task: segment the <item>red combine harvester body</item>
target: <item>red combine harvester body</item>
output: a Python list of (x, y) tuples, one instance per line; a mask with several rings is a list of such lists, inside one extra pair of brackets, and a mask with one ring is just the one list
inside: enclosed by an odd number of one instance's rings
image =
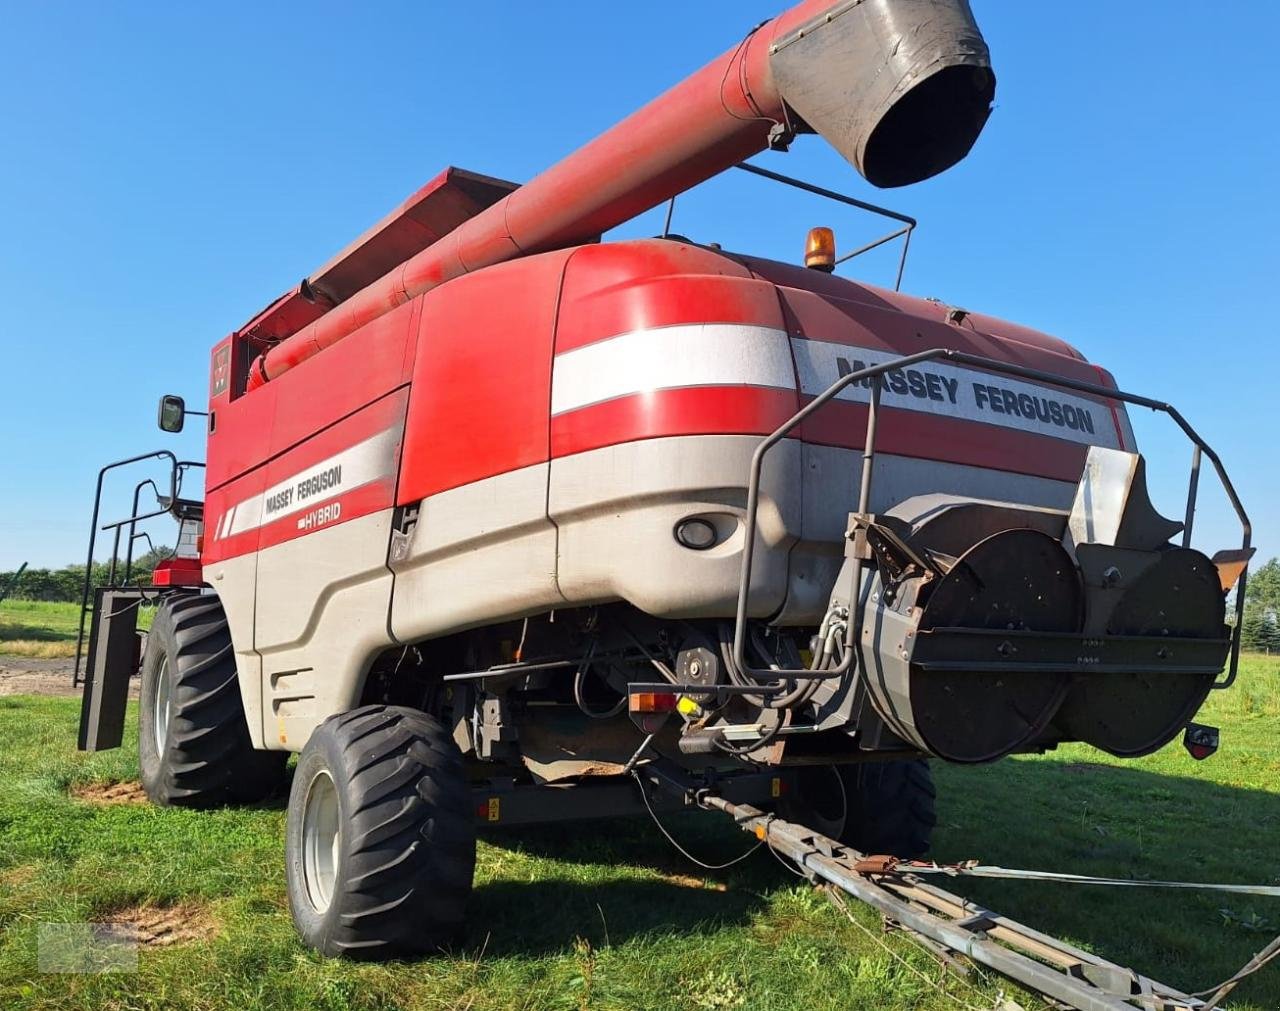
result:
[[(807, 1), (525, 186), (449, 168), (346, 250), (212, 348), (204, 503), (184, 502), (176, 481), (165, 506), (203, 529), (200, 556), (168, 564), (156, 583), (167, 587), (142, 661), (141, 756), (144, 786), (159, 803), (206, 805), (258, 798), (281, 786), (286, 752), (299, 752), (288, 826), (290, 902), (303, 937), (326, 953), (377, 956), (431, 949), (458, 931), (471, 882), (475, 825), (621, 813), (635, 806), (639, 771), (777, 805), (858, 849), (919, 856), (933, 824), (927, 757), (972, 764), (1081, 739), (1117, 755), (1145, 755), (1183, 732), (1238, 646), (1224, 622), (1226, 593), (1248, 562), (1248, 525), (1242, 550), (1210, 558), (1190, 547), (1190, 531), (1152, 509), (1125, 405), (1167, 410), (1228, 483), (1215, 456), (1169, 406), (1119, 391), (1109, 373), (1060, 340), (1021, 326), (833, 275), (828, 235), (814, 231), (814, 270), (673, 237), (600, 243), (602, 233), (754, 154), (818, 132), (875, 184), (893, 187), (932, 176), (966, 155), (988, 116), (995, 78), (966, 0)], [(118, 744), (127, 635), (111, 629), (111, 587), (96, 600), (82, 745)], [(161, 427), (180, 428), (182, 405), (167, 399)]]

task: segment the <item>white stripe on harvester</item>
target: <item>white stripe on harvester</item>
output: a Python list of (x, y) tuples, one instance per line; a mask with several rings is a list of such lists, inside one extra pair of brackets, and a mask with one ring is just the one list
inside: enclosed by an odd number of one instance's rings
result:
[(374, 435), (324, 460), (311, 464), (289, 478), (237, 503), (224, 514), (217, 537), (222, 538), (246, 532), (282, 518), (319, 505), (349, 491), (395, 473), (400, 430), (399, 426)]
[(795, 374), (786, 332), (770, 327), (730, 324), (693, 324), (630, 332), (556, 356), (554, 363), (551, 412), (554, 416), (619, 397), (665, 389), (705, 386), (751, 386), (795, 389)]
[[(806, 338), (790, 338), (782, 329), (736, 324), (692, 324), (630, 332), (560, 354), (554, 360), (551, 404), (553, 417), (618, 398), (680, 388), (719, 386), (746, 386), (796, 390), (809, 397), (819, 395), (844, 374), (891, 360), (892, 352)], [(1120, 440), (1108, 405), (1064, 390), (940, 362), (923, 362), (908, 370), (895, 370), (883, 376), (882, 403), (887, 407), (966, 420), (1079, 443), (1118, 448)], [(840, 392), (838, 399), (866, 404), (870, 397), (870, 385), (853, 384)]]

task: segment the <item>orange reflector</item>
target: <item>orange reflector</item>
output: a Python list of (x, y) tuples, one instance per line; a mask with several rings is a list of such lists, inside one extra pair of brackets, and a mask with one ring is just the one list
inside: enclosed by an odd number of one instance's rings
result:
[(1256, 549), (1252, 548), (1245, 550), (1225, 550), (1215, 553), (1212, 560), (1219, 573), (1221, 587), (1224, 594), (1229, 592), (1239, 579)]
[(754, 831), (758, 840), (763, 841), (766, 839), (767, 831), (766, 827), (763, 825), (757, 825)]
[(805, 254), (805, 267), (829, 273), (833, 271), (835, 266), (836, 249), (834, 233), (831, 228), (819, 226), (809, 229), (806, 241)]
[(662, 713), (675, 711), (677, 705), (678, 695), (674, 693), (652, 692), (636, 692), (629, 695), (629, 711), (633, 713)]

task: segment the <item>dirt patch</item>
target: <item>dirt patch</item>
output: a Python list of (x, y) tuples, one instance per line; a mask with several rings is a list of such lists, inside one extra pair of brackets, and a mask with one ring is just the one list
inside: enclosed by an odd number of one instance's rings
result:
[(141, 784), (137, 782), (124, 782), (120, 783), (93, 783), (74, 786), (69, 793), (78, 800), (101, 805), (140, 804), (148, 804), (148, 798)]
[[(14, 695), (28, 695), (78, 697), (83, 689), (73, 685), (74, 660), (70, 658), (47, 659), (9, 655), (0, 655), (0, 697)], [(138, 699), (139, 679), (134, 678), (130, 687), (130, 699)]]
[(662, 875), (662, 879), (668, 883), (687, 888), (720, 892), (725, 892), (728, 888), (723, 882), (711, 881), (689, 875), (668, 873)]
[(0, 885), (7, 889), (15, 890), (32, 882), (37, 874), (37, 868), (31, 865), (21, 865), (0, 872)]
[(207, 940), (215, 936), (218, 931), (218, 925), (209, 911), (194, 902), (168, 906), (137, 906), (112, 911), (101, 918), (101, 922), (109, 923), (117, 928), (117, 935), (120, 939), (146, 947), (164, 947)]

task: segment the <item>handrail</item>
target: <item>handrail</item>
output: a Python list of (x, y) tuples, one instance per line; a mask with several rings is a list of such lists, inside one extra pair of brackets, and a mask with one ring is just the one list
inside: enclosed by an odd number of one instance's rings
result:
[(113, 586), (123, 527), (129, 526), (129, 557), (126, 568), (131, 570), (133, 544), (138, 523), (170, 511), (165, 509), (141, 515), (136, 512), (140, 491), (148, 483), (155, 487), (159, 498), (159, 488), (152, 479), (146, 479), (135, 485), (132, 516), (99, 527), (99, 517), (105, 476), (111, 471), (148, 460), (167, 459), (170, 465), (168, 486), (170, 502), (177, 501), (185, 472), (191, 468), (205, 468), (202, 461), (179, 460), (173, 452), (168, 450), (158, 450), (112, 462), (101, 468), (98, 473), (90, 525), (87, 559), (82, 586), (81, 609), (73, 674), (73, 684), (80, 684), (86, 625), (93, 580), (93, 568), (97, 533), (101, 531), (115, 530), (109, 581)]
[[(745, 660), (746, 627), (758, 515), (761, 472), (765, 455), (793, 430), (852, 384), (923, 362), (941, 360), (1140, 406), (1167, 414), (1194, 445), (1192, 480), (1188, 492), (1187, 517), (1193, 514), (1201, 457), (1208, 457), (1242, 527), (1242, 551), (1248, 554), (1251, 544), (1252, 525), (1218, 455), (1171, 404), (1097, 384), (947, 348), (934, 348), (845, 374), (765, 438), (753, 453), (748, 485), (745, 539), (736, 607), (732, 655), (741, 672), (756, 679), (824, 679), (843, 676), (856, 664), (857, 637), (863, 618), (861, 583), (862, 558), (853, 558), (850, 597), (853, 612), (845, 630), (845, 656), (838, 667), (825, 670), (753, 668)], [(872, 381), (857, 512), (865, 516), (869, 510), (872, 473), (882, 383)], [(1238, 579), (1236, 594), (1236, 620), (1231, 639), (1230, 662), (1227, 679), (1212, 686), (1221, 690), (1233, 684), (1237, 675), (1248, 565)]]

